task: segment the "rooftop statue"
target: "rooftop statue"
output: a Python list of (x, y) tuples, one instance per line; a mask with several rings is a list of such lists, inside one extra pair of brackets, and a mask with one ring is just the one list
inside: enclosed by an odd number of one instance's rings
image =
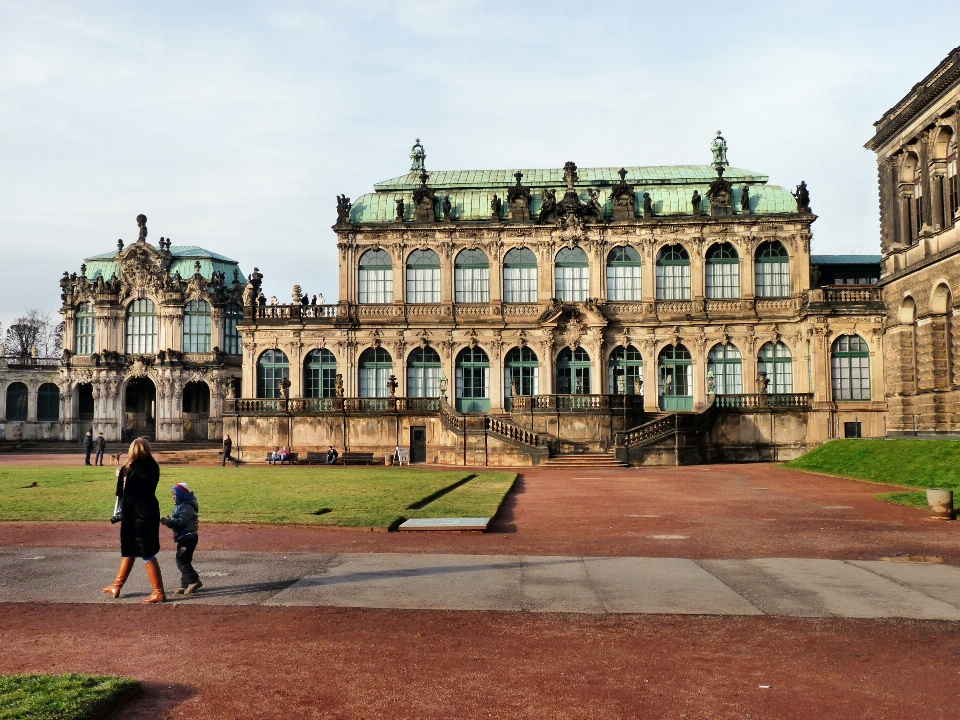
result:
[(727, 144), (720, 131), (718, 129), (717, 135), (712, 144), (711, 149), (713, 156), (712, 164), (715, 166), (730, 166), (727, 157)]
[(573, 189), (575, 182), (579, 180), (577, 172), (577, 167), (575, 163), (571, 161), (567, 161), (564, 166), (564, 176), (568, 189)]
[(146, 225), (147, 217), (143, 214), (139, 214), (136, 219), (140, 229), (138, 241), (140, 243), (145, 243), (148, 233)]
[(425, 170), (425, 161), (426, 155), (423, 146), (417, 138), (410, 154), (412, 162), (410, 170), (412, 172)]
[(541, 207), (538, 219), (541, 223), (558, 222), (556, 196), (556, 192), (552, 190), (546, 189), (543, 192)]
[(352, 206), (350, 198), (345, 195), (337, 195), (337, 224), (348, 224), (350, 221), (350, 213)]
[(796, 187), (796, 191), (793, 194), (797, 202), (798, 208), (798, 212), (803, 213), (810, 213), (810, 199), (808, 190), (805, 181), (803, 181)]

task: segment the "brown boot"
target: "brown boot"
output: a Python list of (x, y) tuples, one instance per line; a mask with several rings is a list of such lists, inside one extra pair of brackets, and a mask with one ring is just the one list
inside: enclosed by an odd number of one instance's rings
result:
[(160, 603), (166, 600), (165, 592), (164, 592), (160, 567), (158, 561), (154, 558), (145, 564), (145, 569), (153, 587), (153, 591), (150, 596), (141, 600), (144, 603)]
[(103, 592), (111, 595), (115, 598), (118, 598), (122, 587), (127, 579), (133, 565), (133, 558), (122, 557), (118, 573), (112, 585), (102, 588)]

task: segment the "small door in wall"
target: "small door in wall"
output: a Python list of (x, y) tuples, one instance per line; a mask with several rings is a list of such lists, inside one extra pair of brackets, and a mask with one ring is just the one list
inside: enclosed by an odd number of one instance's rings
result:
[(426, 426), (411, 426), (410, 431), (410, 463), (419, 463), (426, 462), (427, 457), (426, 444)]

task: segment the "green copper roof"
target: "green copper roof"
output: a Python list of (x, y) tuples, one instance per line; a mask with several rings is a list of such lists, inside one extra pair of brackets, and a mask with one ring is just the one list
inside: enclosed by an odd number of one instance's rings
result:
[(811, 255), (810, 260), (810, 265), (864, 265), (879, 264), (881, 261), (881, 255), (858, 255), (852, 254), (850, 255)]
[[(634, 187), (637, 209), (643, 206), (643, 193), (649, 192), (656, 216), (673, 216), (692, 215), (691, 196), (696, 189), (703, 198), (700, 209), (708, 216), (710, 204), (706, 196), (709, 186), (718, 177), (712, 165), (627, 167), (626, 182)], [(456, 220), (490, 220), (492, 195), (497, 194), (503, 201), (506, 215), (506, 196), (510, 187), (515, 185), (514, 170), (475, 170), (471, 171), (437, 171), (429, 173), (428, 185), (436, 193), (435, 214), (440, 219), (442, 199), (449, 197), (452, 207), (452, 217)], [(363, 195), (354, 202), (350, 217), (353, 223), (384, 223), (395, 221), (396, 200), (404, 199), (406, 220), (413, 220), (412, 192), (420, 186), (419, 171), (374, 184), (375, 192)], [(768, 176), (728, 166), (723, 174), (734, 186), (734, 206), (739, 213), (742, 185), (750, 185), (750, 209), (757, 214), (785, 214), (797, 212), (796, 200), (786, 188), (767, 184)], [(588, 188), (598, 189), (605, 213), (612, 213), (611, 188), (619, 182), (618, 168), (578, 168), (575, 186), (582, 201), (589, 201)], [(532, 190), (530, 211), (533, 218), (540, 212), (543, 189), (556, 189), (558, 201), (562, 197), (566, 187), (563, 168), (522, 170), (522, 184)]]
[[(246, 279), (237, 262), (227, 257), (196, 246), (171, 246), (170, 251), (172, 258), (168, 271), (171, 276), (178, 272), (184, 280), (194, 275), (196, 262), (200, 261), (200, 274), (209, 281), (214, 271), (222, 272), (227, 286), (233, 284), (234, 270), (238, 270), (238, 282), (245, 284)], [(120, 276), (116, 259), (117, 251), (91, 256), (85, 260), (87, 277), (93, 281), (100, 275), (107, 279), (114, 275)]]

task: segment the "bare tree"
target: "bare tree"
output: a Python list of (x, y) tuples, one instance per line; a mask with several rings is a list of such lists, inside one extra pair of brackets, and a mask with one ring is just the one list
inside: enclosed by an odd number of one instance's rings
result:
[(63, 323), (52, 323), (49, 315), (32, 309), (28, 311), (26, 315), (17, 318), (15, 322), (8, 327), (6, 333), (6, 353), (8, 357), (15, 358), (22, 362), (27, 362), (34, 357), (57, 357), (62, 351), (62, 345)]

